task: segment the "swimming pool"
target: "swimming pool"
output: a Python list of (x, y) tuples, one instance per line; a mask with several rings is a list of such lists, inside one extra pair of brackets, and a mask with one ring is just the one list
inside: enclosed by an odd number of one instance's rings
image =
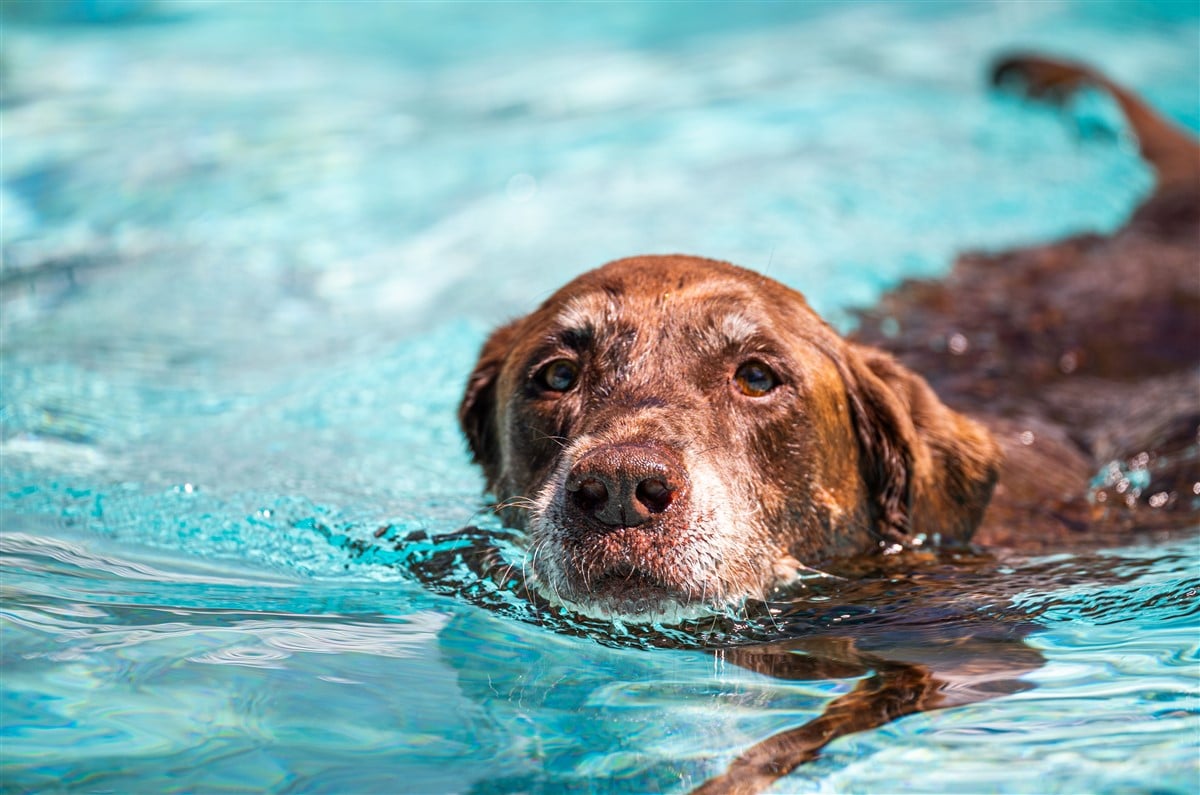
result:
[[(5, 790), (370, 792), (655, 791), (694, 787), (757, 739), (810, 718), (852, 681), (786, 682), (759, 676), (697, 649), (604, 643), (480, 609), (418, 585), (398, 555), (359, 555), (378, 529), (435, 534), (490, 520), (453, 417), (464, 379), (487, 329), (533, 305), (572, 274), (630, 252), (688, 251), (736, 261), (804, 290), (817, 310), (848, 329), (849, 312), (906, 276), (941, 274), (961, 249), (1005, 246), (1119, 224), (1150, 182), (1104, 100), (1093, 97), (1068, 118), (981, 90), (986, 62), (1006, 46), (1040, 47), (1093, 60), (1196, 130), (1198, 14), (1187, 4), (1065, 3), (542, 6), (120, 2), (98, 27), (78, 23), (97, 2), (3, 19), (3, 339), (0, 515), (3, 519), (3, 783)], [(788, 792), (1193, 792), (1200, 788), (1195, 541), (1038, 563), (1053, 570), (1017, 600), (1043, 627), (1025, 641), (1047, 660), (1022, 678), (1037, 687), (961, 708), (917, 715), (841, 741), (776, 788)]]

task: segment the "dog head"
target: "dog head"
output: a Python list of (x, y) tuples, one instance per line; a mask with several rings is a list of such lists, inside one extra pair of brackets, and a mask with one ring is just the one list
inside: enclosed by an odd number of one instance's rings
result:
[(587, 612), (624, 615), (663, 614), (697, 603), (721, 608), (746, 597), (761, 597), (808, 565), (927, 537), (966, 540), (980, 521), (996, 477), (999, 451), (985, 429), (942, 405), (924, 381), (883, 353), (844, 341), (810, 309), (802, 295), (761, 275), (724, 263), (682, 255), (619, 260), (578, 277), (554, 294), (535, 312), (498, 329), (485, 344), (459, 409), (462, 427), (507, 523), (528, 529), (532, 569), (544, 592)]

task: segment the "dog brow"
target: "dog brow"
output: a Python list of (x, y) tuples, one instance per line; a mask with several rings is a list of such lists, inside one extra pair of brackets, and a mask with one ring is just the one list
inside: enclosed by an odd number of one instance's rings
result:
[(592, 343), (595, 336), (595, 328), (590, 323), (584, 326), (566, 328), (555, 334), (557, 342), (565, 348), (578, 352), (585, 351)]
[(734, 310), (718, 316), (712, 324), (706, 324), (699, 332), (698, 336), (705, 347), (714, 352), (723, 352), (757, 346), (763, 339), (762, 329), (757, 321), (743, 312)]
[(603, 327), (606, 321), (613, 313), (612, 303), (609, 297), (597, 293), (573, 297), (565, 304), (555, 317), (554, 326), (559, 330), (553, 335), (557, 342), (567, 348), (578, 351), (582, 350), (592, 344), (599, 328)]
[(740, 312), (734, 312), (724, 316), (721, 320), (719, 332), (730, 347), (741, 346), (761, 336), (761, 330), (759, 325), (755, 320)]

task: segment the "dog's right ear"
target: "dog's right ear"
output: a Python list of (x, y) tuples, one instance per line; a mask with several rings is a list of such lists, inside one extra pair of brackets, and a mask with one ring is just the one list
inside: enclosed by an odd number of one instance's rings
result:
[(460, 404), (458, 414), (460, 425), (467, 439), (474, 461), (483, 467), (490, 489), (493, 485), (498, 474), (499, 460), (499, 443), (497, 423), (497, 381), (504, 363), (518, 335), (519, 320), (508, 323), (494, 331), (485, 343), (467, 383), (464, 396)]

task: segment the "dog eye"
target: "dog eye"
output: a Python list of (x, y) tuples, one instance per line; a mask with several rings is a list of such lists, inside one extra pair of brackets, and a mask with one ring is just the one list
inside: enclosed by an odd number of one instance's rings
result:
[(748, 397), (762, 397), (777, 387), (779, 383), (777, 376), (768, 366), (756, 361), (751, 361), (743, 364), (739, 367), (734, 376), (734, 381), (740, 391)]
[(559, 359), (551, 362), (541, 368), (535, 376), (535, 382), (543, 389), (555, 392), (565, 392), (571, 389), (577, 381), (579, 373), (579, 365), (570, 359)]

